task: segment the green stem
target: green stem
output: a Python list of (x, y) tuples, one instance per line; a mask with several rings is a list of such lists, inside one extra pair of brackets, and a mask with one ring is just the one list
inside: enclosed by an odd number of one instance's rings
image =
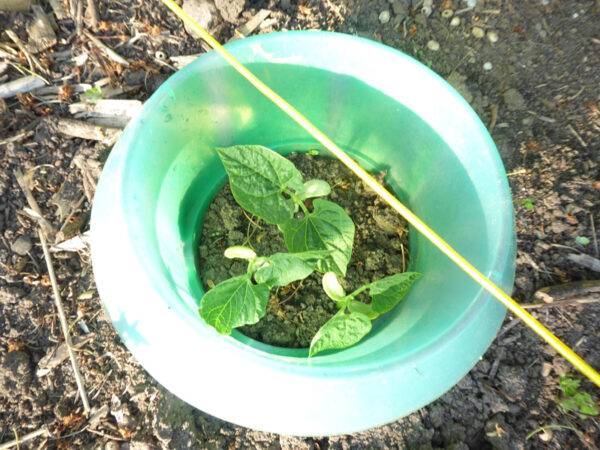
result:
[(552, 424), (550, 425), (543, 426), (535, 430), (529, 434), (526, 438), (526, 440), (528, 440), (536, 434), (540, 432), (544, 431), (547, 429), (565, 429), (570, 430), (574, 432), (579, 436), (580, 435), (580, 431), (572, 427), (563, 425)]
[(304, 203), (299, 197), (295, 195), (296, 194), (287, 188), (284, 188), (283, 192), (284, 192), (290, 196), (301, 208), (306, 216), (310, 215), (310, 213), (304, 204)]
[(354, 291), (350, 294), (346, 296), (346, 298), (348, 301), (348, 302), (352, 300), (359, 294), (370, 287), (370, 284), (367, 284), (360, 287)]

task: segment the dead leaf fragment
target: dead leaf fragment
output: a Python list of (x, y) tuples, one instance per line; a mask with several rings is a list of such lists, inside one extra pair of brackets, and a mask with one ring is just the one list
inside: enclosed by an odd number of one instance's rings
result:
[(59, 100), (64, 101), (70, 98), (70, 97), (74, 91), (74, 88), (70, 85), (68, 84), (64, 84), (60, 87), (58, 95)]
[(16, 340), (15, 341), (9, 340), (7, 344), (7, 353), (8, 353), (25, 350), (26, 346), (22, 341)]
[(62, 419), (61, 423), (66, 429), (73, 430), (79, 428), (86, 420), (82, 413), (72, 413)]
[(530, 142), (526, 142), (525, 145), (528, 150), (532, 152), (536, 152), (539, 151), (539, 143), (535, 141), (528, 141)]
[[(69, 357), (68, 348), (66, 342), (63, 342), (54, 353), (53, 349), (51, 349), (48, 354), (41, 359), (38, 364), (38, 368), (35, 374), (39, 377), (45, 376), (47, 374), (53, 369), (65, 361)], [(73, 348), (80, 348), (95, 337), (94, 332), (81, 337), (73, 337)]]

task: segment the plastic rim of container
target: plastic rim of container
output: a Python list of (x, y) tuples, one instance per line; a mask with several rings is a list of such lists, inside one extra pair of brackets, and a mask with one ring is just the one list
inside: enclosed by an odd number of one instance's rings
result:
[[(165, 82), (128, 126), (107, 161), (96, 194), (92, 214), (92, 260), (98, 289), (109, 317), (127, 347), (149, 373), (175, 395), (211, 415), (251, 428), (291, 435), (333, 435), (359, 431), (388, 423), (433, 401), (459, 381), (477, 361), (494, 338), (506, 310), (414, 231), (410, 235), (415, 269), (425, 275), (398, 308), (376, 323), (373, 333), (355, 347), (308, 359), (305, 352), (266, 346), (239, 335), (221, 336), (205, 325), (194, 310), (201, 297), (194, 261), (201, 216), (224, 174), (208, 151), (214, 146), (241, 143), (275, 144), (308, 140), (304, 132), (258, 94), (213, 52), (203, 55)], [(502, 164), (487, 130), (461, 96), (429, 69), (398, 51), (365, 39), (325, 32), (291, 32), (257, 36), (227, 45), (228, 50), (337, 142), (371, 168), (388, 168), (392, 186), (419, 216), (504, 289), (511, 289), (514, 276), (515, 245), (512, 204)], [(398, 124), (407, 126), (410, 132), (391, 129)], [(393, 146), (395, 132), (400, 150)]]

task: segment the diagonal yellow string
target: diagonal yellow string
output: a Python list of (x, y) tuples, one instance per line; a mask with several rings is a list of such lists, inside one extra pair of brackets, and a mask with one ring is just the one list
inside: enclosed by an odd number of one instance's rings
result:
[(539, 322), (535, 319), (515, 301), (475, 268), (397, 199), (354, 161), (350, 157), (292, 106), (262, 82), (240, 63), (205, 30), (200, 26), (172, 0), (161, 0), (164, 4), (193, 29), (196, 33), (248, 81), (329, 150), (344, 164), (369, 186), (414, 227), (425, 236), (441, 251), (446, 255), (478, 283), (503, 304), (595, 384), (600, 388), (600, 375), (580, 357)]

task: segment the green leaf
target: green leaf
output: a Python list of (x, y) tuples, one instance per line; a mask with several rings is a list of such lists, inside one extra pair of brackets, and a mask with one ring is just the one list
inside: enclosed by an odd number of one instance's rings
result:
[(571, 377), (573, 376), (568, 374), (566, 375), (559, 375), (559, 387), (563, 392), (567, 396), (573, 396), (577, 393), (580, 386), (580, 381)]
[(282, 224), (291, 218), (295, 210), (295, 203), (290, 199), (286, 199), (282, 194), (284, 188), (288, 187), (296, 191), (302, 189), (302, 176), (292, 163), (275, 152), (265, 147), (243, 145), (224, 148), (217, 148), (217, 152), (228, 174), (232, 193), (237, 203), (249, 212), (272, 224)]
[(360, 341), (371, 329), (371, 321), (365, 314), (357, 313), (345, 314), (342, 310), (335, 315), (318, 330), (311, 343), (309, 353), (309, 358), (322, 351), (329, 349), (339, 349), (346, 348)]
[(199, 310), (200, 315), (208, 325), (213, 326), (220, 334), (230, 334), (233, 328), (248, 324), (254, 324), (266, 314), (266, 308), (269, 297), (269, 288), (263, 284), (253, 285), (248, 275), (243, 275), (226, 280), (219, 284), (205, 294), (202, 299)]
[(286, 245), (291, 253), (315, 250), (329, 250), (332, 254), (318, 262), (316, 270), (324, 273), (330, 271), (342, 276), (346, 274), (346, 268), (351, 256), (355, 229), (354, 224), (343, 208), (336, 204), (322, 199), (315, 199), (313, 203), (314, 211), (306, 216), (301, 220), (291, 219), (281, 225)]
[(586, 396), (585, 398), (581, 400), (579, 412), (587, 416), (597, 416), (599, 413), (595, 406), (593, 401), (591, 397), (588, 393), (583, 393), (587, 395)]
[(413, 272), (406, 272), (384, 278), (370, 284), (369, 288), (372, 299), (372, 307), (373, 311), (379, 314), (383, 314), (391, 310), (406, 294), (410, 289), (415, 281), (422, 276), (422, 274)]
[(348, 308), (350, 312), (355, 313), (360, 313), (365, 315), (371, 320), (375, 319), (380, 315), (372, 310), (372, 306), (359, 301), (353, 300), (348, 304)]
[(294, 281), (305, 278), (313, 272), (318, 259), (312, 251), (310, 255), (283, 253), (277, 253), (268, 258), (267, 264), (257, 271), (254, 276), (257, 282), (266, 284), (270, 287), (277, 286), (284, 286)]
[(309, 198), (320, 197), (329, 195), (331, 191), (331, 187), (326, 181), (318, 179), (310, 180), (303, 185), (302, 189), (297, 192), (296, 193), (299, 199), (304, 200)]

